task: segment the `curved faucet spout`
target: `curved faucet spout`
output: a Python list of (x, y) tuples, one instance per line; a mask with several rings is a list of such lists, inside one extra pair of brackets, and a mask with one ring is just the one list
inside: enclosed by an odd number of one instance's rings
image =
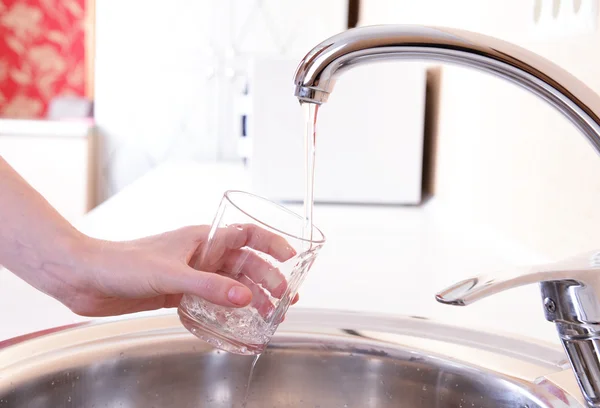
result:
[(488, 36), (456, 29), (403, 25), (382, 25), (351, 29), (329, 38), (312, 49), (302, 60), (296, 70), (294, 77), (296, 88), (295, 95), (301, 101), (319, 104), (326, 102), (334, 87), (336, 78), (352, 67), (383, 60), (412, 60), (435, 61), (470, 67), (505, 79), (526, 89), (552, 105), (571, 121), (587, 138), (600, 154), (600, 97), (579, 80), (555, 64), (523, 48)]

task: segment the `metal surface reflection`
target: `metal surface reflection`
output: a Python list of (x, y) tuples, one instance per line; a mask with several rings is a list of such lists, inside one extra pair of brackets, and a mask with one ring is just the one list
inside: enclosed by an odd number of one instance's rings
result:
[[(259, 359), (248, 402), (248, 407), (396, 407), (400, 406), (471, 407), (582, 407), (573, 394), (578, 384), (565, 381), (559, 383), (549, 378), (565, 371), (560, 365), (562, 351), (552, 346), (537, 345), (517, 338), (505, 343), (505, 338), (456, 328), (450, 334), (448, 327), (428, 320), (350, 313), (293, 309), (289, 314), (266, 353)], [(240, 407), (245, 393), (245, 387), (252, 357), (231, 354), (215, 350), (186, 331), (173, 314), (99, 324), (87, 324), (16, 343), (0, 351), (0, 408), (78, 406), (95, 407)], [(523, 347), (539, 352), (526, 359), (520, 359), (514, 349)], [(469, 350), (459, 358), (452, 354), (453, 346)], [(397, 334), (397, 340), (375, 338), (391, 332)], [(436, 345), (425, 346), (423, 339), (438, 338)], [(467, 336), (471, 337), (468, 345), (453, 342)], [(347, 333), (366, 332), (369, 339)], [(344, 322), (342, 327), (330, 322)]]

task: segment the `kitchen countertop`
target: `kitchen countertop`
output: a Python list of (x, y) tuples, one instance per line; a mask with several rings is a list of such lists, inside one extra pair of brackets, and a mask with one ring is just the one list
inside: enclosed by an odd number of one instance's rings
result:
[(0, 135), (8, 135), (31, 136), (39, 137), (50, 136), (56, 137), (58, 134), (62, 137), (82, 138), (87, 136), (87, 132), (95, 125), (92, 119), (60, 120), (41, 119), (37, 120), (17, 119), (6, 119), (0, 118)]
[[(550, 261), (524, 248), (516, 247), (482, 226), (472, 225), (447, 213), (439, 202), (431, 200), (420, 207), (392, 207), (336, 205), (316, 205), (314, 212), (315, 223), (326, 235), (328, 240), (300, 291), (301, 299), (296, 307), (309, 307), (367, 311), (428, 317), (454, 324), (522, 335), (559, 344), (553, 325), (544, 319), (540, 295), (537, 284), (514, 289), (466, 307), (454, 307), (438, 304), (433, 297), (436, 292), (455, 282), (475, 274), (507, 269), (515, 266)], [(249, 176), (241, 166), (233, 164), (204, 164), (189, 162), (175, 162), (161, 165), (86, 215), (77, 226), (85, 233), (103, 239), (124, 240), (161, 232), (190, 224), (207, 224), (211, 222), (223, 192), (228, 189), (250, 190)], [(6, 271), (0, 271), (0, 305), (4, 311), (0, 328), (0, 339), (87, 319), (74, 314), (56, 301), (38, 292)], [(300, 205), (289, 205), (294, 210), (301, 212)]]

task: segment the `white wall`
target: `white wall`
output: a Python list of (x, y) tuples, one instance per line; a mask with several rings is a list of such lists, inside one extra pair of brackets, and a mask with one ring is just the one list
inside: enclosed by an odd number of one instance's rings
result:
[[(456, 67), (444, 67), (442, 82), (436, 182), (437, 197), (444, 202), (455, 218), (490, 225), (513, 240), (554, 258), (558, 258), (589, 249), (599, 248), (600, 238), (600, 159), (571, 125), (551, 108), (519, 88), (487, 75)], [(399, 1), (395, 0), (363, 0), (361, 24), (400, 23), (442, 25), (477, 31), (516, 43), (536, 52), (558, 64), (585, 82), (596, 92), (600, 91), (600, 34), (596, 32), (563, 37), (545, 37), (532, 30), (533, 1), (513, 0), (498, 2), (471, 0), (446, 1), (442, 0)]]
[(347, 18), (347, 0), (307, 0), (300, 2), (293, 0), (173, 0), (165, 2), (138, 0), (104, 0), (96, 2), (95, 116), (103, 138), (99, 198), (105, 198), (117, 192), (159, 163), (170, 159), (187, 158), (198, 160), (237, 159), (237, 130), (240, 119), (234, 112), (234, 98), (242, 91), (248, 57), (261, 54), (289, 56), (299, 59), (322, 39), (345, 29)]

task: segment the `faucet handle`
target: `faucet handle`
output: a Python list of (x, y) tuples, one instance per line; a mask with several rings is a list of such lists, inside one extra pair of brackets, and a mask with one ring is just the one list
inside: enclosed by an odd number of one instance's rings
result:
[(584, 398), (590, 407), (600, 407), (600, 342), (600, 251), (592, 251), (554, 263), (514, 269), (508, 273), (493, 275), (482, 275), (459, 282), (435, 295), (438, 301), (445, 304), (464, 306), (486, 297), (520, 286), (539, 282), (541, 291), (546, 319), (555, 324), (560, 340), (568, 357)]
[(600, 279), (600, 251), (596, 250), (581, 254), (556, 262), (532, 266), (515, 268), (509, 271), (475, 276), (457, 283), (439, 292), (436, 296), (436, 300), (441, 303), (450, 305), (465, 306), (483, 298), (517, 287), (533, 283), (554, 282), (569, 282), (573, 285), (588, 286), (596, 286), (596, 282)]

